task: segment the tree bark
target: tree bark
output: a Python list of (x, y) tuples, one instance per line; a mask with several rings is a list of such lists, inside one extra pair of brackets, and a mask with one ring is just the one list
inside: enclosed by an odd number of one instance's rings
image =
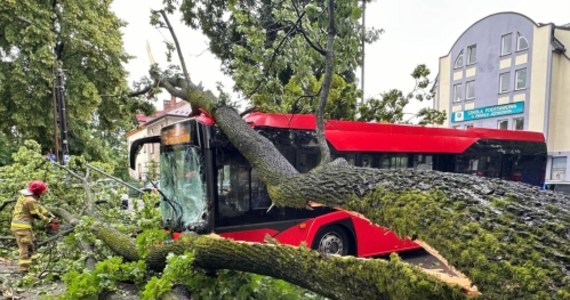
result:
[(93, 226), (91, 230), (92, 230), (94, 234), (106, 244), (116, 254), (122, 257), (128, 261), (136, 261), (140, 259), (137, 249), (136, 244), (132, 239), (125, 235), (111, 228), (105, 226), (101, 224), (96, 225), (98, 226)]
[(409, 170), (383, 170), (363, 168), (338, 168), (333, 167), (285, 179), (280, 185), (269, 187), (269, 193), (274, 203), (285, 206), (304, 207), (309, 200), (363, 214), (373, 222), (390, 228), (401, 236), (417, 237), (436, 249), (456, 268), (469, 277), (485, 296), (493, 299), (504, 297), (527, 299), (532, 297), (562, 299), (570, 298), (570, 196), (546, 191), (521, 183), (456, 174), (431, 171)]
[[(369, 260), (350, 257), (324, 257), (317, 252), (305, 248), (279, 245), (239, 242), (212, 236), (186, 235), (172, 244), (154, 247), (145, 260), (148, 267), (160, 271), (165, 267), (167, 254), (172, 253), (180, 255), (190, 251), (195, 253), (194, 267), (209, 269), (229, 269), (266, 275), (284, 280), (333, 299), (462, 299), (467, 297), (458, 287), (449, 285), (428, 274), (424, 273), (418, 268), (401, 261), (395, 256), (390, 260)], [(114, 230), (104, 227), (96, 227), (93, 232), (103, 240), (117, 253), (129, 255), (136, 252), (134, 244), (125, 242), (128, 238)]]

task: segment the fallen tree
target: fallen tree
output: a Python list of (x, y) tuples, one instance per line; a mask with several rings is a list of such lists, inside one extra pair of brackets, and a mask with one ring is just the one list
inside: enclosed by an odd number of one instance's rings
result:
[[(390, 228), (400, 235), (419, 239), (471, 280), (481, 293), (480, 297), (490, 299), (570, 299), (570, 200), (568, 196), (546, 191), (525, 184), (458, 174), (413, 170), (382, 170), (352, 167), (341, 161), (329, 163), (325, 159), (320, 166), (305, 174), (298, 173), (270, 142), (244, 122), (236, 111), (212, 94), (193, 84), (186, 73), (184, 79), (161, 72), (155, 65), (150, 72), (155, 83), (172, 94), (189, 102), (210, 114), (234, 146), (245, 156), (267, 187), (274, 205), (305, 208), (310, 201), (362, 214), (373, 222)], [(233, 269), (264, 274), (284, 279), (332, 298), (413, 298), (418, 295), (429, 298), (454, 298), (466, 296), (458, 293), (459, 287), (449, 286), (441, 277), (429, 275), (417, 268), (405, 265), (398, 261), (363, 260), (342, 258), (325, 258), (306, 250), (282, 246), (239, 243), (204, 236), (187, 238), (167, 246), (153, 248), (146, 259), (149, 265), (160, 270), (168, 252), (181, 254), (189, 249), (197, 253), (195, 265), (208, 269)], [(132, 243), (104, 228), (99, 228), (95, 231), (113, 250), (129, 259), (137, 259)], [(332, 48), (328, 47), (322, 51), (331, 54)], [(333, 6), (333, 1), (328, 1), (329, 8)], [(328, 58), (326, 64), (332, 63)]]
[[(260, 274), (282, 279), (332, 299), (417, 299), (422, 298), (445, 299), (460, 299), (466, 296), (459, 286), (451, 286), (426, 273), (421, 272), (420, 268), (408, 264), (395, 257), (390, 260), (372, 260), (349, 257), (324, 257), (320, 253), (301, 247), (286, 246), (269, 243), (265, 244), (238, 242), (209, 235), (187, 235), (172, 244), (154, 247), (145, 259), (146, 265), (154, 270), (161, 270), (165, 267), (167, 254), (172, 253), (181, 255), (190, 250), (194, 252), (194, 265), (189, 267), (208, 269), (229, 269)], [(106, 243), (117, 253), (131, 260), (139, 260), (135, 244), (115, 230), (101, 226), (92, 228), (97, 236)]]
[[(568, 223), (569, 217), (568, 197), (516, 183), (463, 175), (406, 170), (390, 171), (356, 168), (336, 168), (291, 178), (305, 182), (304, 187), (320, 191), (320, 199), (333, 199), (325, 202), (365, 214), (373, 221), (390, 227), (399, 233), (417, 237), (435, 249), (456, 268), (468, 276), (479, 289), (483, 298), (547, 298), (564, 299), (568, 297), (569, 263)], [(208, 269), (233, 269), (280, 278), (334, 299), (382, 297), (395, 299), (410, 298), (419, 295), (431, 295), (435, 298), (456, 298), (461, 287), (446, 286), (441, 277), (431, 275), (396, 259), (389, 261), (325, 257), (305, 249), (267, 244), (240, 243), (208, 236), (189, 236), (182, 240), (166, 246), (154, 248), (146, 258), (147, 266), (157, 270), (163, 269), (168, 253), (182, 254), (190, 249), (196, 253), (196, 266)], [(342, 173), (342, 178), (358, 176), (370, 184), (376, 181), (377, 189), (363, 192), (359, 198), (356, 194), (341, 196), (316, 187), (331, 186), (327, 184), (309, 184), (333, 171)], [(95, 233), (117, 253), (130, 260), (139, 260), (134, 242), (117, 232), (104, 227), (95, 227)], [(294, 202), (296, 193), (291, 192), (290, 205), (307, 205), (302, 195), (309, 197), (312, 193), (301, 188), (300, 202)], [(348, 180), (356, 188), (364, 188), (368, 185), (354, 178)], [(468, 295), (476, 295), (476, 290), (463, 286)]]
[[(363, 214), (373, 222), (393, 229), (400, 235), (418, 238), (436, 250), (454, 267), (471, 279), (484, 298), (535, 299), (547, 298), (564, 299), (569, 298), (570, 262), (570, 200), (568, 196), (538, 189), (525, 184), (458, 174), (413, 170), (383, 170), (352, 167), (337, 163), (323, 166), (305, 174), (297, 173), (270, 143), (243, 123), (236, 112), (226, 106), (211, 110), (219, 125), (231, 141), (248, 159), (267, 185), (271, 198), (276, 205), (306, 207), (309, 200)], [(349, 273), (340, 284), (338, 280), (331, 282), (329, 276), (339, 272), (339, 266), (334, 263), (318, 268), (314, 266), (328, 260), (290, 250), (290, 260), (278, 261), (279, 252), (243, 252), (238, 244), (232, 249), (229, 241), (210, 241), (208, 236), (174, 244), (166, 248), (157, 248), (150, 254), (152, 265), (160, 267), (168, 252), (180, 253), (186, 250), (198, 251), (198, 266), (206, 268), (227, 268), (259, 273), (284, 279), (302, 286), (330, 297), (345, 299), (355, 295), (381, 295), (388, 298), (399, 298), (398, 294), (389, 293), (384, 283), (388, 282), (394, 291), (408, 290), (409, 284), (418, 286), (411, 293), (427, 290), (438, 293), (435, 298), (455, 297), (454, 289), (441, 288), (442, 281), (419, 272), (417, 268), (405, 267), (407, 276), (399, 277), (391, 273), (372, 271), (385, 266), (375, 261), (356, 261), (367, 270), (359, 274)], [(272, 268), (288, 262), (293, 268)], [(270, 267), (267, 271), (261, 266), (267, 258)], [(328, 284), (344, 287), (339, 292)], [(322, 273), (323, 277), (311, 276), (312, 272)], [(302, 283), (303, 278), (310, 278), (309, 283)], [(111, 237), (108, 244), (116, 244)], [(268, 247), (273, 251), (282, 247)], [(366, 275), (370, 270), (375, 276)], [(313, 266), (307, 269), (298, 266)], [(231, 249), (225, 252), (217, 249)]]

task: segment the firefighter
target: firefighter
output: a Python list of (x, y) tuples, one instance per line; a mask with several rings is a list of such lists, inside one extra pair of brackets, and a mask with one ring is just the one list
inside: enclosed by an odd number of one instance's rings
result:
[(45, 223), (48, 227), (57, 229), (59, 226), (59, 221), (46, 209), (38, 203), (39, 198), (48, 191), (48, 186), (42, 181), (37, 180), (29, 182), (27, 188), (20, 191), (20, 196), (17, 200), (14, 210), (11, 226), (11, 230), (16, 238), (19, 250), (19, 260), (18, 264), (20, 272), (27, 272), (32, 262), (31, 258), (34, 250), (33, 240), (32, 223), (34, 218), (39, 219)]

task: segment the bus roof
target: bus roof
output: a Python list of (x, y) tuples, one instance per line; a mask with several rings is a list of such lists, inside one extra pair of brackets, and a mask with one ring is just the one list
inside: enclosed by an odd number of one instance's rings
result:
[[(536, 142), (545, 143), (544, 134), (537, 132), (476, 128), (462, 129), (456, 129), (385, 123), (327, 120), (325, 124), (325, 135), (329, 143), (338, 151), (365, 151), (433, 153), (461, 153), (479, 140), (502, 140)], [(291, 114), (259, 113), (255, 112), (246, 116), (244, 120), (255, 128), (264, 127), (305, 130), (315, 130), (315, 116), (308, 114)]]

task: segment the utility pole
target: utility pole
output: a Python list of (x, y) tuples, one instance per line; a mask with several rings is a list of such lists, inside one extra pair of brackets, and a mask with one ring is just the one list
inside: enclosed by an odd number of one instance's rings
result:
[(59, 126), (59, 131), (61, 146), (61, 156), (58, 155), (58, 161), (65, 163), (66, 159), (69, 155), (68, 134), (66, 122), (65, 92), (65, 78), (62, 66), (62, 63), (58, 55), (58, 59), (56, 62), (57, 65), (55, 71), (55, 105), (56, 119)]
[[(52, 18), (53, 24), (53, 30), (57, 37), (54, 52), (55, 58), (54, 77), (54, 142), (55, 154), (58, 161), (62, 163), (66, 163), (69, 156), (68, 131), (67, 126), (65, 98), (65, 77), (63, 67), (63, 56), (64, 44), (61, 38), (61, 23), (59, 17), (57, 0), (53, 0), (52, 7), (54, 13)], [(58, 130), (59, 132), (59, 141), (58, 138)]]
[(69, 158), (69, 145), (67, 137), (67, 114), (65, 108), (65, 75), (63, 72), (63, 43), (60, 39), (58, 34), (58, 40), (54, 49), (55, 59), (55, 64), (54, 73), (55, 77), (54, 88), (54, 98), (55, 102), (54, 117), (59, 128), (59, 140), (61, 143), (61, 157), (57, 151), (59, 145), (57, 138), (57, 133), (55, 134), (54, 143), (56, 150), (55, 154), (59, 162), (67, 163), (67, 158)]
[[(59, 153), (58, 122), (58, 107), (57, 102), (58, 104), (56, 93), (56, 85), (54, 80), (54, 82), (52, 91), (53, 99), (53, 119), (54, 123), (53, 132), (53, 153), (55, 156), (56, 160), (60, 161), (59, 160)], [(55, 65), (53, 69), (53, 74), (56, 74), (56, 70)]]

